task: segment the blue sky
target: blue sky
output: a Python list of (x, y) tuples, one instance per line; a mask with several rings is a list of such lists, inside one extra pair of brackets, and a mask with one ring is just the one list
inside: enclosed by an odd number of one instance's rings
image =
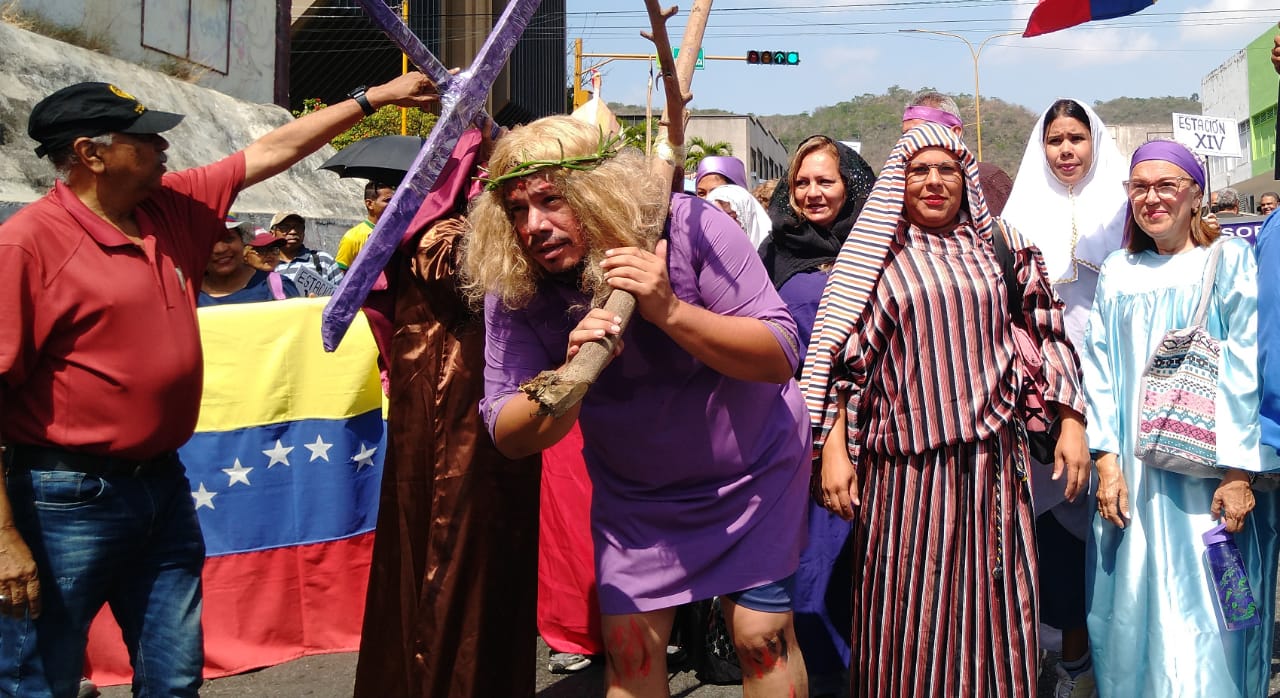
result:
[[(911, 91), (928, 86), (950, 93), (974, 93), (974, 61), (964, 43), (956, 38), (898, 31), (909, 27), (962, 34), (975, 47), (990, 35), (1023, 30), (1035, 1), (990, 0), (717, 0), (713, 6), (704, 42), (705, 55), (745, 55), (749, 49), (799, 50), (800, 66), (755, 66), (735, 61), (710, 61), (693, 78), (694, 106), (760, 114), (797, 113), (898, 85)], [(1092, 102), (1120, 97), (1189, 96), (1200, 91), (1202, 78), (1280, 20), (1280, 0), (1161, 0), (1136, 15), (1085, 25), (1030, 39), (1013, 36), (990, 39), (980, 57), (981, 96), (1000, 98), (1039, 111), (1061, 96)], [(638, 34), (649, 25), (642, 0), (567, 0), (568, 39), (583, 38), (585, 53), (650, 53), (653, 46)], [(643, 105), (645, 101), (648, 61), (614, 61), (602, 67), (605, 99)], [(682, 12), (669, 23), (673, 43), (678, 45), (691, 0), (677, 0)], [(655, 105), (662, 102), (660, 86), (655, 89)], [(604, 59), (583, 59), (585, 68)]]

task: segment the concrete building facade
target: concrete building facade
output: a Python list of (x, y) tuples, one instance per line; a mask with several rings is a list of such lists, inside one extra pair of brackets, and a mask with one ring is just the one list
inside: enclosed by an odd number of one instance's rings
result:
[(731, 145), (733, 155), (743, 161), (747, 169), (750, 188), (761, 182), (785, 176), (790, 156), (783, 144), (753, 115), (694, 115), (689, 120), (686, 130), (686, 140), (697, 137), (708, 143), (726, 142)]
[(287, 29), (290, 0), (263, 0), (252, 2), (234, 2), (227, 0), (11, 0), (14, 9), (34, 15), (62, 27), (74, 28), (109, 45), (106, 52), (117, 58), (172, 74), (184, 72), (190, 76), (189, 81), (243, 100), (258, 103), (276, 103), (281, 46), (276, 39), (282, 27)]
[(1274, 178), (1274, 164), (1276, 141), (1276, 73), (1270, 61), (1276, 30), (1274, 24), (1265, 23), (1265, 28), (1260, 35), (1202, 79), (1200, 96), (1204, 115), (1230, 119), (1236, 123), (1242, 158), (1209, 157), (1210, 190), (1215, 190), (1230, 186), (1238, 190), (1245, 201), (1241, 211), (1254, 211), (1258, 197), (1264, 192), (1280, 189)]
[[(764, 181), (785, 176), (789, 160), (789, 154), (784, 145), (753, 115), (723, 114), (700, 114), (690, 116), (685, 131), (686, 145), (692, 138), (699, 138), (708, 144), (723, 143), (729, 144), (733, 156), (743, 161), (748, 173), (748, 189)], [(644, 122), (644, 113), (623, 113), (615, 115), (625, 127)]]

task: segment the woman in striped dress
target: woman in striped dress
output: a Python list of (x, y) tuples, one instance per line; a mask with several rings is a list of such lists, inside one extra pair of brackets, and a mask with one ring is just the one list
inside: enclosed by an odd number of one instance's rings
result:
[[(950, 130), (927, 122), (907, 132), (895, 147), (836, 262), (822, 299), (803, 378), (821, 467), (816, 479), (825, 507), (855, 522), (853, 547), (854, 579), (851, 696), (1032, 696), (1036, 690), (1036, 559), (1024, 429), (1019, 408), (1024, 369), (1014, 349), (1002, 271), (990, 241), (1000, 230), (986, 208), (973, 155)], [(1055, 462), (1056, 471), (1088, 469), (1078, 360), (1065, 334), (1061, 303), (1053, 293), (1040, 252), (1010, 228), (1008, 236), (1023, 297), (1025, 325), (1043, 352), (1047, 401), (1055, 403), (1063, 422)]]

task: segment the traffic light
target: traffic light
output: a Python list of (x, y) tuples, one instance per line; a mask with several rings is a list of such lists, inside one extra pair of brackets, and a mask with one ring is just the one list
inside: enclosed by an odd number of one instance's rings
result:
[(746, 58), (746, 62), (750, 64), (773, 65), (788, 65), (792, 66), (799, 65), (800, 61), (798, 52), (794, 51), (790, 51), (748, 50)]

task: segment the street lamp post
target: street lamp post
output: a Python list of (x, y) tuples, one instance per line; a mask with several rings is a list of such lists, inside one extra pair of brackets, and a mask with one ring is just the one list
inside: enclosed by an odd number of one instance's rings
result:
[(982, 162), (982, 126), (980, 106), (979, 58), (988, 41), (996, 38), (1021, 35), (1021, 32), (1012, 32), (1000, 33), (988, 36), (981, 41), (976, 50), (971, 42), (961, 35), (949, 32), (933, 30), (917, 29), (900, 29), (899, 31), (905, 33), (921, 33), (932, 34), (950, 37), (961, 40), (970, 51), (974, 66), (975, 92), (975, 113), (977, 148), (977, 160)]

